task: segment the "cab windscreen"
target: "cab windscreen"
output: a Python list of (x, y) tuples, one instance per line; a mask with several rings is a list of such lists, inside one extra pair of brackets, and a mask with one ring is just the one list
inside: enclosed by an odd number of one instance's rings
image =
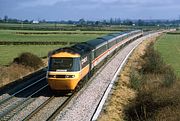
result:
[(60, 57), (62, 58), (50, 58), (49, 65), (49, 71), (64, 72), (70, 72), (79, 71), (80, 69), (80, 58), (70, 58), (62, 57), (64, 58)]

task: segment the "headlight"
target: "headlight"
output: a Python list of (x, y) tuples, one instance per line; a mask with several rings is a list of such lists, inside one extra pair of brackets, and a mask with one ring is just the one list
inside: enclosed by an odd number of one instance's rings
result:
[(74, 75), (66, 75), (65, 78), (74, 78), (76, 76)]
[(48, 75), (48, 78), (56, 78), (56, 75)]

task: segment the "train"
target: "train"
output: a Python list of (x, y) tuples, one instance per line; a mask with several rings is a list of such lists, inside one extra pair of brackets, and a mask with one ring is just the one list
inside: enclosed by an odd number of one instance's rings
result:
[(86, 77), (89, 77), (93, 75), (94, 71), (97, 66), (111, 55), (116, 52), (124, 46), (129, 43), (142, 36), (143, 36), (143, 31), (141, 30), (132, 30), (130, 31), (122, 32), (118, 32), (104, 36), (91, 40), (84, 42), (78, 43), (69, 47), (60, 48), (55, 50), (51, 51), (48, 56), (48, 63), (47, 76), (46, 76), (48, 83), (50, 87), (53, 91), (74, 91), (80, 81)]

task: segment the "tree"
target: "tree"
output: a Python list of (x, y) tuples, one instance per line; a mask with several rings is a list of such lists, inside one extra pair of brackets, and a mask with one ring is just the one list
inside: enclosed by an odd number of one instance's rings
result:
[(23, 23), (29, 23), (29, 21), (28, 20), (24, 20)]
[(80, 25), (84, 25), (85, 24), (85, 20), (83, 18), (78, 21), (78, 22)]
[(139, 19), (137, 23), (139, 26), (143, 26), (144, 25), (144, 21), (140, 19)]
[(100, 21), (97, 21), (96, 20), (95, 25), (99, 25), (100, 23)]
[(0, 17), (0, 22), (4, 22), (3, 21)]
[(73, 21), (72, 20), (68, 20), (67, 24), (68, 23), (69, 24), (73, 24)]
[(107, 21), (105, 20), (103, 20), (102, 23), (103, 25), (107, 25)]
[(130, 20), (125, 20), (123, 23), (123, 24), (128, 25), (133, 25), (133, 22)]
[(42, 23), (46, 23), (46, 20), (44, 19), (40, 22)]
[(4, 22), (8, 22), (8, 16), (6, 14), (4, 17)]
[(110, 21), (110, 25), (114, 24), (113, 23), (113, 18), (111, 18)]

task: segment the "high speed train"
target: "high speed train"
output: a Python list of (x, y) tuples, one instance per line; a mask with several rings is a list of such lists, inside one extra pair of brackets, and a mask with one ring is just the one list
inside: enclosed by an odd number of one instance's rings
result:
[(86, 76), (92, 75), (94, 70), (96, 66), (107, 58), (114, 53), (119, 49), (121, 48), (132, 41), (144, 35), (142, 30), (133, 30), (131, 31), (121, 32), (112, 34), (108, 34), (108, 35), (84, 42), (76, 44), (70, 47), (60, 48), (51, 52), (48, 56), (48, 66), (47, 77), (48, 83), (51, 89), (54, 90), (67, 90), (71, 91), (75, 89), (79, 81), (80, 81)]

